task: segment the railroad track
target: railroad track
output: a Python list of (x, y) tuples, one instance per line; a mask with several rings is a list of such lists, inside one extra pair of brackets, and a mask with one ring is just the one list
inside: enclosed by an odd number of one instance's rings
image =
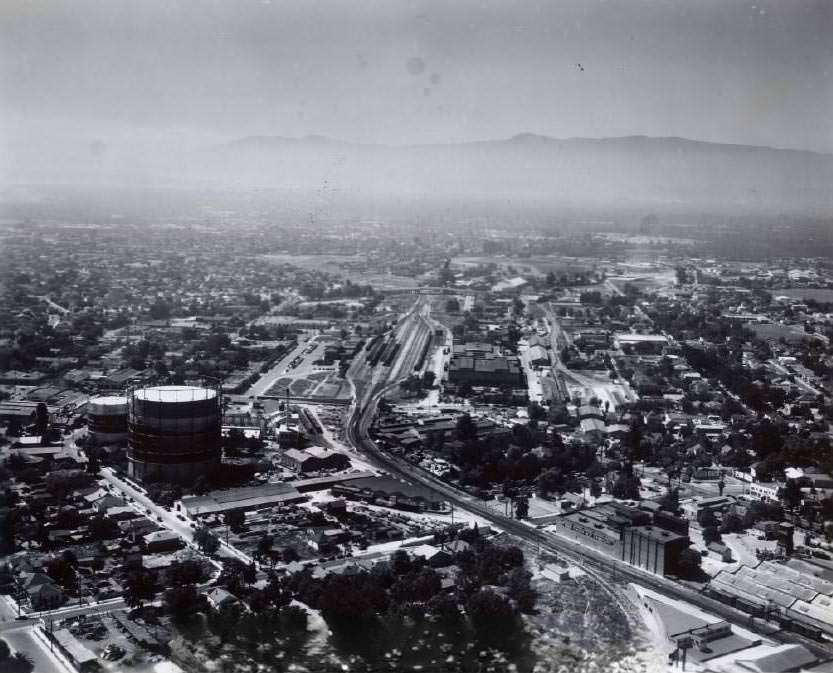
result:
[[(823, 660), (833, 657), (833, 644), (813, 640), (792, 632), (783, 631), (780, 627), (749, 615), (731, 606), (711, 598), (689, 587), (615, 560), (594, 550), (562, 537), (553, 536), (520, 521), (499, 514), (472, 497), (453, 488), (413, 466), (381, 450), (370, 437), (369, 432), (379, 400), (389, 390), (398, 385), (400, 381), (390, 381), (386, 383), (376, 383), (365, 404), (356, 404), (347, 425), (347, 437), (349, 442), (390, 473), (422, 486), (441, 496), (455, 507), (476, 515), (521, 539), (581, 567), (602, 585), (610, 589), (610, 584), (619, 585), (631, 582), (642, 585), (668, 596), (685, 601), (741, 627), (754, 630), (778, 642), (801, 644)], [(619, 608), (625, 609), (620, 600), (616, 598)]]

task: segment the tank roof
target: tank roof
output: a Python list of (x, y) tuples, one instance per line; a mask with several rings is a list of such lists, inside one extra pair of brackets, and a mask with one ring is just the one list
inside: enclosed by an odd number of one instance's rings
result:
[(185, 386), (167, 385), (136, 389), (134, 394), (137, 399), (150, 402), (176, 403), (209, 400), (217, 397), (217, 391), (213, 389), (194, 386)]
[(115, 406), (127, 404), (127, 398), (123, 396), (100, 396), (90, 398), (89, 404), (103, 406)]

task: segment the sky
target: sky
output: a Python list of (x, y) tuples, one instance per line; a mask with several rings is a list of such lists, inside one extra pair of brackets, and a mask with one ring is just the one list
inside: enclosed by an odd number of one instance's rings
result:
[(411, 0), (305, 0), (291, 3), (281, 0), (4, 0), (0, 5), (0, 138), (7, 149), (83, 143), (94, 149), (115, 144), (194, 147), (251, 135), (325, 136), (353, 142), (395, 144), (445, 143), (509, 137), (522, 132), (563, 138), (650, 135), (833, 152), (833, 1), (638, 0), (601, 2), (596, 0)]

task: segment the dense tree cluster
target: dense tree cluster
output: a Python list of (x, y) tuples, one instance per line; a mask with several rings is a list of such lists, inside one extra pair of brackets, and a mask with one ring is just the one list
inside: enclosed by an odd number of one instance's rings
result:
[(531, 575), (523, 568), (524, 556), (518, 547), (504, 547), (476, 538), (473, 547), (455, 554), (454, 563), (460, 568), (452, 590), (443, 590), (442, 575), (419, 558), (413, 560), (402, 550), (395, 552), (387, 564), (379, 564), (371, 571), (329, 575), (318, 579), (307, 569), (285, 579), (285, 589), (302, 602), (320, 610), (331, 628), (344, 634), (358, 635), (370, 629), (379, 628), (380, 617), (393, 618), (407, 616), (412, 619), (423, 619), (427, 616), (461, 624), (466, 616), (478, 637), (500, 641), (509, 641), (521, 631), (518, 613), (533, 611), (537, 596), (530, 584)]

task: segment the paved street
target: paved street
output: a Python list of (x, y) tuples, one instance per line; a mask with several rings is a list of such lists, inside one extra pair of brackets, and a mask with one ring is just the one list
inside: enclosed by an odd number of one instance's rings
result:
[[(196, 549), (193, 539), (194, 533), (188, 522), (178, 518), (177, 514), (155, 503), (143, 493), (128, 483), (117, 477), (110, 468), (102, 468), (100, 476), (131, 502), (134, 508), (145, 514), (144, 510), (150, 510), (150, 516), (159, 523), (176, 533), (191, 547)], [(236, 558), (248, 564), (252, 561), (250, 557), (226, 543), (218, 533), (221, 545), (217, 555)], [(218, 569), (222, 566), (217, 560), (211, 560)]]
[(541, 381), (541, 375), (537, 368), (533, 367), (528, 360), (529, 354), (528, 342), (524, 341), (518, 343), (518, 349), (519, 357), (525, 373), (527, 381), (529, 398), (531, 402), (543, 402), (543, 387)]
[(29, 657), (34, 666), (33, 673), (77, 673), (70, 669), (51, 653), (41, 640), (34, 635), (35, 626), (30, 623), (21, 623), (19, 627), (3, 631), (2, 638), (14, 652), (23, 652)]
[(245, 394), (248, 397), (264, 395), (274, 384), (278, 379), (287, 375), (285, 371), (291, 361), (302, 354), (304, 350), (309, 344), (310, 336), (306, 334), (300, 334), (298, 340), (298, 345), (281, 359), (252, 385)]

